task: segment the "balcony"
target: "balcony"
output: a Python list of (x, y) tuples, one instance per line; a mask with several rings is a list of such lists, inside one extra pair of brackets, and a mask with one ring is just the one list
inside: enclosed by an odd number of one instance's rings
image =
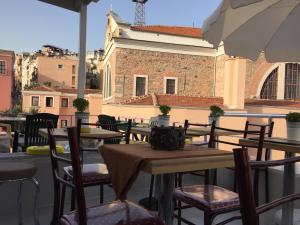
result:
[[(12, 154), (0, 153), (0, 163), (5, 161), (16, 162), (28, 162), (33, 163), (39, 168), (36, 177), (40, 183), (40, 190), (38, 202), (38, 212), (40, 224), (50, 224), (52, 215), (53, 199), (53, 189), (52, 176), (50, 166), (51, 166), (49, 156), (31, 156), (21, 152)], [(0, 220), (5, 224), (17, 224), (17, 215), (16, 217), (18, 185), (14, 183), (3, 183), (0, 187), (1, 188), (0, 197), (5, 204), (0, 204)], [(264, 114), (248, 114), (236, 113), (227, 113), (220, 121), (222, 125), (230, 122), (236, 124), (240, 124), (247, 118), (253, 118), (265, 121), (275, 120), (275, 122), (280, 124), (284, 115)], [(137, 180), (128, 195), (128, 199), (137, 202), (142, 198), (146, 197), (149, 191), (150, 175), (146, 173), (141, 172)], [(23, 191), (24, 218), (24, 224), (33, 224), (33, 216), (32, 211), (34, 195), (34, 187), (29, 183), (25, 183)], [(272, 199), (281, 195), (283, 180), (283, 167), (270, 169), (270, 196)], [(225, 169), (218, 169), (218, 185), (226, 188), (233, 189), (233, 175), (232, 170), (224, 168)], [(189, 209), (184, 211), (183, 217), (187, 217), (196, 224), (202, 224), (203, 218), (202, 212), (196, 209)], [(98, 204), (99, 198), (99, 187), (92, 187), (87, 190), (86, 195), (88, 205), (93, 205)], [(275, 209), (274, 210), (261, 216), (263, 224), (270, 225), (278, 221), (279, 225), (280, 217)], [(104, 161), (98, 153), (85, 153), (84, 157), (86, 162), (92, 163)], [(197, 177), (187, 174), (184, 178), (184, 184), (188, 185), (193, 184), (198, 184), (203, 182), (202, 178)], [(105, 187), (105, 194), (104, 201), (109, 202), (115, 200), (115, 194), (111, 188)], [(215, 221), (220, 222), (233, 215), (237, 215), (240, 213), (236, 212), (222, 215), (217, 217)], [(300, 188), (300, 167), (297, 167), (296, 190)], [(70, 204), (70, 192), (67, 191), (65, 212), (69, 210)], [(262, 176), (260, 192), (261, 194), (260, 198), (264, 200), (264, 182)], [(137, 121), (147, 122), (147, 118), (133, 118)], [(67, 148), (68, 144), (65, 140), (59, 143)], [(241, 224), (241, 222), (237, 221), (230, 224)], [(274, 130), (275, 134), (280, 131)], [(296, 208), (300, 207), (298, 202)], [(276, 158), (281, 156), (274, 155)], [(175, 219), (174, 224), (178, 223)], [(67, 116), (65, 114), (63, 118)], [(71, 114), (69, 117), (72, 118)]]

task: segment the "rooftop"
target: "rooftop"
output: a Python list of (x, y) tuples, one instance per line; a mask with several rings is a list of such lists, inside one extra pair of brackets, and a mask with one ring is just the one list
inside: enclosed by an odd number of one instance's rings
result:
[[(223, 106), (223, 98), (214, 98), (194, 96), (169, 95), (158, 95), (154, 94), (152, 95), (148, 95), (130, 98), (128, 98), (120, 102), (120, 104), (133, 105), (166, 105), (182, 107), (201, 107), (205, 108), (211, 106), (209, 105), (214, 105)], [(245, 99), (245, 106), (275, 106), (295, 108), (300, 108), (300, 101), (276, 100), (272, 100), (250, 99)]]
[[(77, 89), (71, 88), (60, 88), (50, 87), (43, 85), (41, 85), (33, 88), (27, 91), (34, 91), (51, 92), (60, 92), (64, 93), (75, 94), (77, 93)], [(101, 90), (97, 89), (85, 89), (85, 94), (101, 94)]]
[(203, 34), (202, 29), (198, 28), (188, 27), (170, 26), (154, 25), (148, 26), (133, 26), (132, 25), (131, 30), (138, 31), (156, 33), (165, 34), (181, 36), (196, 38), (202, 38), (203, 36)]

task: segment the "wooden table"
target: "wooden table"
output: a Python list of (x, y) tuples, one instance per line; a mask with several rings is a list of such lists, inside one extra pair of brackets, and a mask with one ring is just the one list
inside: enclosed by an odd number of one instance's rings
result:
[[(121, 138), (125, 136), (122, 133), (113, 131), (106, 130), (99, 128), (91, 128), (90, 132), (84, 133), (83, 132), (80, 134), (81, 138), (88, 139), (102, 139)], [(55, 128), (53, 134), (57, 139), (64, 139), (64, 140), (68, 139), (68, 136), (66, 128)], [(43, 128), (39, 129), (39, 134), (42, 136), (47, 138), (48, 137), (48, 133), (46, 128)]]
[[(284, 138), (278, 138), (275, 137), (271, 138), (265, 138), (263, 147), (267, 148), (274, 149), (282, 151), (285, 151), (285, 157), (294, 157), (296, 153), (300, 153), (300, 142), (298, 141), (289, 140)], [(294, 193), (295, 185), (295, 164), (288, 164), (284, 166), (284, 178), (283, 191), (283, 195), (288, 195)], [(293, 225), (293, 220), (294, 206), (293, 202), (290, 202), (283, 205), (282, 210), (282, 225)], [(258, 140), (254, 138), (250, 139), (240, 139), (238, 144), (252, 146), (257, 146)]]
[[(234, 161), (232, 152), (225, 151), (203, 147), (196, 147), (195, 145), (191, 151), (189, 145), (185, 149), (186, 151), (184, 156), (180, 155), (183, 152), (179, 151), (171, 152), (152, 150), (149, 144), (133, 144), (129, 145), (105, 145), (101, 151), (103, 157), (109, 169), (114, 168), (110, 172), (114, 186), (113, 178), (118, 177), (124, 177), (124, 172), (129, 171), (121, 167), (119, 161), (126, 159), (127, 163), (136, 163), (136, 157), (141, 158), (143, 163), (138, 165), (142, 165), (141, 170), (151, 174), (157, 175), (159, 183), (156, 187), (157, 187), (158, 206), (159, 216), (165, 221), (167, 225), (173, 225), (173, 195), (175, 184), (175, 173), (193, 171), (230, 167), (234, 167)], [(151, 157), (145, 155), (148, 150)], [(116, 166), (113, 165), (108, 162), (113, 162)]]
[[(188, 128), (187, 130), (186, 137), (190, 138), (194, 137), (198, 137), (203, 136), (210, 135), (211, 129), (210, 127), (205, 128), (205, 127), (201, 128)], [(138, 134), (149, 137), (151, 132), (151, 128), (147, 127), (132, 127), (131, 129), (131, 133), (134, 134)], [(216, 134), (218, 136), (224, 136), (235, 135), (238, 133), (234, 132), (236, 133), (225, 131), (218, 131), (217, 129)]]

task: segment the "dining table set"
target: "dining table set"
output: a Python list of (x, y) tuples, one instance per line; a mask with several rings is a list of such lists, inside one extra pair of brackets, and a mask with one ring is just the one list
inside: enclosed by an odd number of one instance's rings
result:
[[(173, 224), (174, 214), (173, 215), (174, 207), (173, 195), (175, 184), (175, 174), (193, 171), (211, 170), (223, 168), (234, 167), (234, 157), (232, 151), (222, 150), (217, 147), (213, 148), (209, 148), (206, 146), (199, 146), (190, 144), (186, 144), (183, 149), (174, 151), (159, 151), (152, 148), (150, 144), (146, 142), (142, 144), (105, 144), (100, 148), (100, 152), (106, 164), (111, 178), (112, 186), (116, 194), (117, 199), (126, 200), (127, 194), (134, 184), (140, 172), (142, 171), (156, 176), (158, 181), (156, 187), (156, 196), (158, 199), (158, 216), (164, 220), (167, 225)], [(286, 139), (272, 137), (274, 138), (265, 138), (263, 145), (268, 148), (285, 151), (287, 157), (293, 157), (296, 153), (300, 153), (300, 142)], [(89, 132), (81, 133), (81, 138), (96, 139), (122, 138), (122, 134), (118, 132), (106, 130), (99, 128), (91, 128)], [(284, 177), (283, 194), (288, 194), (293, 193), (295, 180), (295, 165), (286, 165), (284, 168)], [(283, 207), (283, 220), (282, 224), (293, 224), (293, 203), (286, 203)], [(206, 136), (210, 134), (210, 128), (187, 129), (186, 136), (190, 138), (195, 137)], [(131, 134), (150, 136), (151, 132), (151, 128), (146, 127), (131, 127)], [(239, 145), (257, 146), (258, 138), (239, 138)], [(67, 139), (67, 130), (64, 128), (55, 128), (53, 134), (57, 139)], [(219, 137), (233, 135), (229, 132), (224, 131), (217, 134)], [(40, 129), (39, 132), (41, 136), (47, 136), (47, 129)]]

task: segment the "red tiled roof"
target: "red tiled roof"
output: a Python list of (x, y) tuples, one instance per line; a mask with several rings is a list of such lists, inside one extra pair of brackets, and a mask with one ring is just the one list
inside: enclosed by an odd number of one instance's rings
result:
[[(56, 88), (50, 87), (43, 85), (39, 86), (38, 86), (31, 89), (30, 91), (36, 91), (53, 92), (60, 92), (64, 93), (75, 94), (77, 93), (77, 89), (69, 88)], [(101, 94), (101, 90), (97, 89), (85, 89), (85, 94)]]
[[(169, 95), (155, 95), (157, 102), (158, 105), (166, 105), (184, 107), (208, 107), (211, 105), (215, 105), (222, 106), (223, 104), (223, 99), (221, 98), (215, 98), (199, 97), (191, 96)], [(155, 105), (153, 98), (151, 95), (146, 95), (148, 96), (139, 97), (128, 99), (122, 102), (121, 103), (121, 104), (134, 105)]]
[(198, 28), (188, 27), (168, 26), (154, 25), (152, 26), (132, 26), (131, 29), (136, 31), (151, 32), (165, 34), (183, 36), (197, 38), (201, 38), (203, 37), (203, 33), (202, 29)]
[(274, 106), (285, 107), (300, 108), (300, 102), (298, 101), (280, 100), (270, 100), (252, 99), (245, 99), (245, 105), (248, 106)]
[[(155, 95), (154, 98), (155, 100), (155, 97), (158, 105), (166, 105), (184, 107), (194, 107), (207, 108), (211, 105), (223, 106), (223, 98), (219, 98), (199, 97), (191, 96), (169, 95)], [(281, 107), (300, 108), (300, 101), (276, 100), (272, 100), (250, 99), (245, 99), (245, 106), (266, 106)], [(127, 99), (121, 102), (121, 104), (134, 105), (155, 105), (153, 98), (154, 97), (150, 95), (145, 95), (147, 96), (143, 96)]]

